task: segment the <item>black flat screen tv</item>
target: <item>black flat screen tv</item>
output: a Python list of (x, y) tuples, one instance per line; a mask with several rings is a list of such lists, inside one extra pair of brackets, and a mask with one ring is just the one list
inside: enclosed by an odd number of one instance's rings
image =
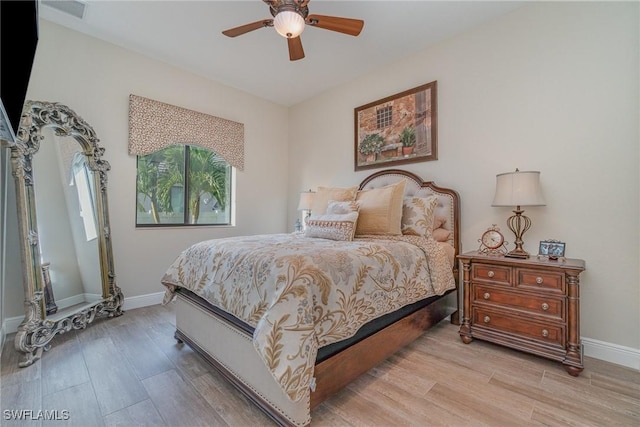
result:
[(1, 0), (0, 5), (0, 99), (1, 103), (0, 130), (0, 137), (8, 140), (14, 138), (19, 126), (37, 46), (38, 38), (38, 0), (27, 0), (13, 1)]

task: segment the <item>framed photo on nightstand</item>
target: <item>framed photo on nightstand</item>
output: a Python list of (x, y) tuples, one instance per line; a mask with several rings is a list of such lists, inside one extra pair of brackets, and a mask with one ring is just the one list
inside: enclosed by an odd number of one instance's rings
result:
[(539, 256), (547, 256), (550, 260), (554, 260), (565, 256), (565, 243), (557, 240), (546, 240), (540, 241), (539, 250)]

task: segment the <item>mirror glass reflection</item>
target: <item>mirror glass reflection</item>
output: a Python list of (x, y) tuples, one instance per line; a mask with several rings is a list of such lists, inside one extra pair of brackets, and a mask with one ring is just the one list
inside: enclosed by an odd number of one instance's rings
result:
[(90, 170), (80, 144), (74, 138), (67, 136), (56, 136), (52, 128), (43, 128), (39, 152), (33, 156), (33, 175), (37, 224), (44, 278), (46, 313), (48, 319), (54, 320), (65, 317), (70, 313), (103, 299), (99, 254), (96, 212), (96, 194), (94, 172)]

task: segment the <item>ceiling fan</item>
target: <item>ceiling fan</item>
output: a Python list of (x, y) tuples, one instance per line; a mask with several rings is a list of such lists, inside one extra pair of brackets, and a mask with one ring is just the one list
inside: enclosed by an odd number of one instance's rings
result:
[(305, 57), (300, 37), (306, 25), (354, 36), (359, 35), (364, 25), (364, 20), (321, 15), (309, 14), (308, 6), (309, 0), (263, 0), (269, 7), (273, 19), (266, 19), (243, 25), (221, 32), (228, 37), (234, 37), (265, 27), (274, 27), (278, 33), (287, 39), (290, 59), (292, 61), (301, 59)]

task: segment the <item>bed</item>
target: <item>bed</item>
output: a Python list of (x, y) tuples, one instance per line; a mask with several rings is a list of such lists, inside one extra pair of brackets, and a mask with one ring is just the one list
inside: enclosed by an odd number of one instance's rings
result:
[(176, 300), (176, 339), (187, 344), (206, 359), (226, 378), (279, 425), (304, 426), (311, 424), (311, 410), (356, 378), (422, 334), (425, 330), (449, 316), (458, 324), (458, 273), (455, 258), (459, 251), (459, 198), (454, 190), (439, 187), (408, 172), (394, 169), (377, 172), (364, 179), (359, 186), (340, 188), (319, 187), (305, 231), (299, 233), (236, 237), (199, 242), (184, 250), (169, 268), (161, 281), (166, 289), (164, 303)]

